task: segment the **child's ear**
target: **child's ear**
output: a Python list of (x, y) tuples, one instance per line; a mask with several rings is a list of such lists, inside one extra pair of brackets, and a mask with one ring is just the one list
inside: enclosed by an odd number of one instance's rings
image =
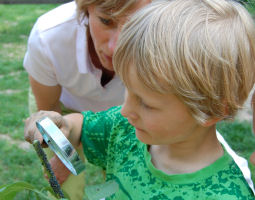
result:
[(224, 118), (213, 118), (209, 119), (205, 122), (202, 124), (202, 126), (207, 127), (214, 125), (218, 122), (222, 120)]
[[(208, 127), (214, 125), (218, 122), (224, 119), (226, 117), (216, 117), (209, 119), (201, 125), (204, 125), (202, 126)], [(228, 112), (228, 107), (225, 103), (225, 106), (223, 108), (223, 112), (224, 110), (223, 115), (226, 116), (227, 116)]]

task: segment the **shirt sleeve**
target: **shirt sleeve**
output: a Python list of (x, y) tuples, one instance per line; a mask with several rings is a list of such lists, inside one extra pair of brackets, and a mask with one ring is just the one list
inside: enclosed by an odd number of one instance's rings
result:
[(50, 60), (50, 56), (49, 58), (50, 51), (51, 50), (47, 49), (47, 46), (43, 40), (45, 39), (43, 36), (43, 31), (40, 31), (39, 26), (40, 28), (40, 20), (38, 20), (34, 26), (30, 34), (28, 41), (27, 51), (25, 55), (23, 63), (24, 67), (26, 70), (35, 80), (44, 85), (50, 86), (54, 86), (58, 84), (52, 62)]
[(110, 138), (110, 134), (113, 127), (113, 121), (112, 116), (110, 111), (108, 110), (109, 111), (105, 111), (94, 113), (90, 111), (82, 113), (84, 117), (83, 125), (82, 129), (81, 140), (83, 147), (83, 148), (85, 155), (89, 162), (93, 164), (101, 167), (105, 169), (107, 164), (107, 151)]

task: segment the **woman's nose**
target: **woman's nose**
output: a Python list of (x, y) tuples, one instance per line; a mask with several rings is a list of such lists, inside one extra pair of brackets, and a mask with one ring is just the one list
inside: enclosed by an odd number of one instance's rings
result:
[(120, 31), (121, 30), (116, 29), (111, 35), (108, 43), (108, 47), (112, 55), (113, 55), (116, 45)]

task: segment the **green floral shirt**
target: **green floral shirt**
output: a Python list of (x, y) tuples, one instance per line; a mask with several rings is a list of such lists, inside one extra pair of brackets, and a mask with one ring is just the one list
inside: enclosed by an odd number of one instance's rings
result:
[(83, 145), (85, 155), (90, 163), (100, 166), (106, 170), (106, 176), (107, 180), (115, 180), (119, 186), (118, 192), (105, 199), (132, 200), (164, 200), (168, 199), (175, 200), (230, 200), (246, 200), (255, 199), (252, 192), (249, 187), (240, 170), (231, 157), (225, 151), (224, 155), (212, 164), (194, 173), (170, 175), (166, 174), (155, 168), (151, 162), (151, 157), (147, 149), (147, 145), (139, 141), (136, 137), (135, 130), (120, 113), (121, 107), (114, 107), (108, 110), (96, 113), (90, 112), (83, 112), (84, 117), (81, 140)]

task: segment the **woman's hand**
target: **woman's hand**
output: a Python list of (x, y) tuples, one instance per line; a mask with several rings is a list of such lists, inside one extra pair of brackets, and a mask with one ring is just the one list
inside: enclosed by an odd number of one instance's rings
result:
[(38, 140), (44, 148), (45, 147), (47, 146), (45, 142), (43, 142), (43, 138), (36, 125), (36, 121), (37, 121), (43, 117), (47, 116), (48, 117), (54, 122), (59, 129), (63, 132), (66, 137), (68, 137), (70, 132), (70, 129), (67, 122), (62, 115), (61, 116), (58, 112), (50, 111), (40, 111), (36, 113), (35, 113), (28, 118), (27, 118), (25, 122), (24, 135), (25, 140), (32, 144), (34, 140)]
[[(70, 172), (62, 162), (55, 154), (50, 160), (51, 161), (49, 161), (53, 171), (59, 183), (59, 184), (63, 184), (66, 180), (70, 174)], [(48, 178), (47, 175), (46, 178)]]

